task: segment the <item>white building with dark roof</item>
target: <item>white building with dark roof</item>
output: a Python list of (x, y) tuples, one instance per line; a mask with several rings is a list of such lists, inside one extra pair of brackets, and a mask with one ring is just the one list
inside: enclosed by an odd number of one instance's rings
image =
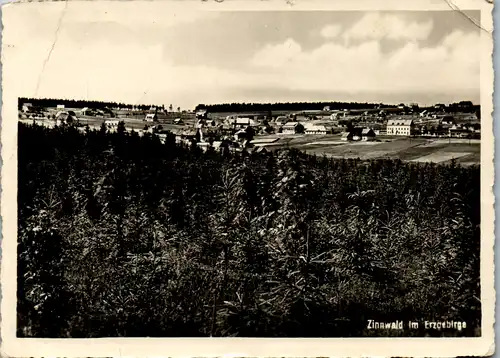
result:
[(282, 126), (282, 133), (285, 134), (296, 134), (299, 127), (299, 122), (289, 122)]
[(258, 126), (259, 123), (253, 119), (246, 117), (239, 117), (241, 118), (236, 117), (238, 118), (229, 119), (229, 124), (237, 128), (245, 128), (249, 126), (253, 127)]
[(389, 120), (387, 123), (387, 135), (409, 136), (413, 134), (414, 124), (413, 120), (409, 119), (392, 119), (394, 120)]
[(156, 113), (150, 113), (146, 114), (146, 115), (144, 120), (148, 122), (154, 122), (158, 120), (158, 117)]
[(311, 126), (306, 126), (305, 131), (306, 134), (312, 134), (321, 135), (325, 135), (329, 133), (329, 130), (323, 125), (309, 125)]

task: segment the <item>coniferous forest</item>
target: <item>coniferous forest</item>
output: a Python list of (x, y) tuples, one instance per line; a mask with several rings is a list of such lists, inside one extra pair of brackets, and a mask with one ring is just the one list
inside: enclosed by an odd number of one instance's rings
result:
[[(84, 133), (70, 127), (47, 128), (19, 123), (18, 224), (18, 336), (27, 337), (211, 337), (349, 337), (390, 335), (413, 336), (431, 335), (480, 336), (481, 312), (479, 277), (480, 226), (480, 168), (451, 165), (417, 164), (391, 160), (334, 160), (289, 150), (257, 155), (221, 154), (178, 145), (172, 135), (163, 144), (154, 136), (89, 129)], [(367, 320), (462, 321), (468, 324), (462, 331), (412, 329), (377, 331), (367, 329)]]

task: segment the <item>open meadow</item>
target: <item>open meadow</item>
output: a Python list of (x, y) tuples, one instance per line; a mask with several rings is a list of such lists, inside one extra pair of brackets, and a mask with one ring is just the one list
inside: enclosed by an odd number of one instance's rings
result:
[(264, 137), (279, 138), (275, 142), (265, 145), (267, 149), (295, 148), (310, 154), (323, 155), (334, 158), (369, 159), (399, 159), (405, 161), (445, 163), (454, 160), (458, 163), (465, 165), (480, 164), (480, 140), (454, 139), (438, 138), (434, 139), (399, 137), (381, 137), (379, 141), (365, 142), (361, 141), (357, 142), (342, 141), (340, 135), (276, 135)]

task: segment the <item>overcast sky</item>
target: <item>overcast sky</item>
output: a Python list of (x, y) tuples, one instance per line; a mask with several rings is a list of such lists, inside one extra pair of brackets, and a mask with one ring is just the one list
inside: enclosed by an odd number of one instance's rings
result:
[[(277, 12), (219, 12), (209, 11), (171, 12), (159, 3), (144, 3), (140, 6), (122, 2), (90, 7), (90, 2), (65, 4), (61, 2), (26, 4), (12, 12), (13, 7), (5, 8), (6, 24), (21, 21), (25, 25), (18, 27), (5, 38), (9, 58), (15, 59), (7, 76), (22, 73), (22, 80), (18, 85), (22, 96), (51, 97), (162, 104), (192, 108), (199, 103), (301, 101), (418, 102), (424, 104), (470, 100), (479, 104), (479, 29), (461, 13), (452, 11), (420, 12), (324, 12), (285, 11)], [(469, 16), (479, 20), (479, 12), (468, 12)]]

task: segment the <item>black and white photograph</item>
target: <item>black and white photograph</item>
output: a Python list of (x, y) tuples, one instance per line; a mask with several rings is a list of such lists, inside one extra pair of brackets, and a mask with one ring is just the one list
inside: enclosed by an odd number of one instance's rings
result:
[[(89, 339), (140, 338), (226, 339), (255, 338), (254, 353), (262, 339), (330, 339), (334, 342), (363, 342), (370, 338), (440, 338), (452, 349), (457, 338), (471, 338), (462, 355), (486, 354), (493, 345), (493, 165), (491, 37), (491, 4), (457, 9), (444, 4), (422, 7), (295, 8), (284, 1), (277, 8), (255, 5), (243, 10), (235, 6), (204, 2), (94, 2), (66, 1), (11, 4), (2, 8), (3, 33), (2, 210), (3, 223), (2, 312), (12, 311), (7, 323), (18, 348), (28, 348), (30, 339), (46, 343)], [(426, 340), (412, 343), (425, 349)], [(6, 294), (6, 276), (12, 281)]]

